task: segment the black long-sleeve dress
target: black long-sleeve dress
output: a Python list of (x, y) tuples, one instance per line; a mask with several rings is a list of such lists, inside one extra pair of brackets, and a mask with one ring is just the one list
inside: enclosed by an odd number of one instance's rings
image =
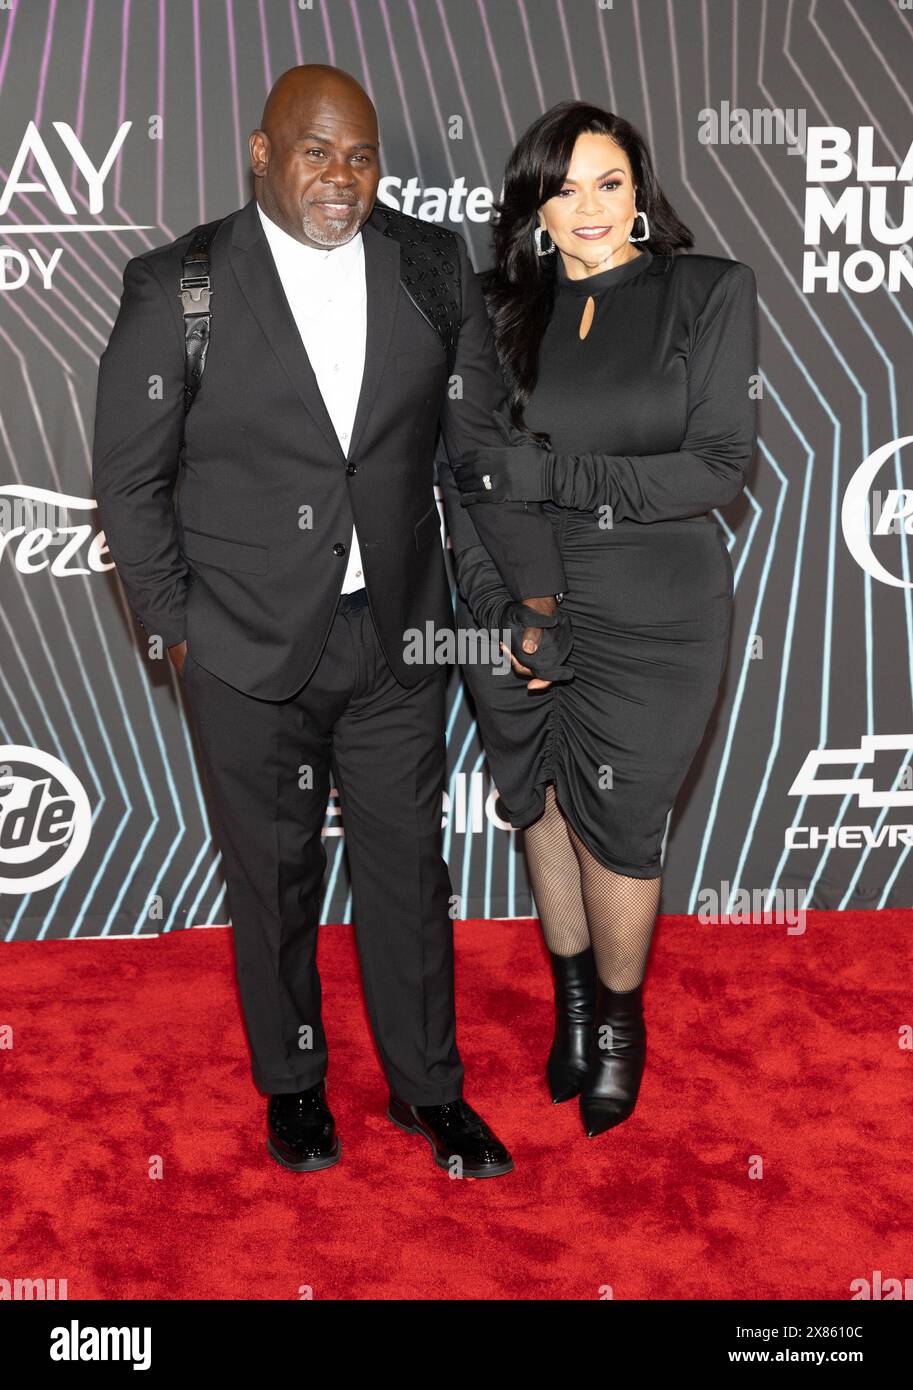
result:
[[(703, 255), (659, 256), (646, 249), (629, 262), (580, 281), (568, 280), (559, 256), (554, 311), (543, 339), (538, 382), (524, 415), (527, 426), (550, 435), (552, 449), (543, 459), (543, 509), (555, 530), (568, 583), (563, 606), (574, 624), (573, 681), (531, 694), (524, 680), (481, 664), (464, 667), (486, 751), (505, 813), (516, 828), (532, 823), (543, 811), (545, 783), (554, 782), (559, 803), (578, 835), (601, 864), (627, 876), (649, 878), (661, 873), (661, 846), (668, 813), (704, 734), (727, 659), (734, 575), (722, 529), (709, 513), (741, 491), (756, 440), (757, 300), (754, 273), (742, 263)], [(498, 512), (497, 505), (481, 503), (463, 509), (453, 476), (445, 472), (442, 483), (460, 583), (457, 621), (471, 627), (480, 601), (497, 583), (497, 575), (458, 513)], [(596, 312), (588, 336), (579, 339), (580, 314), (592, 294)]]

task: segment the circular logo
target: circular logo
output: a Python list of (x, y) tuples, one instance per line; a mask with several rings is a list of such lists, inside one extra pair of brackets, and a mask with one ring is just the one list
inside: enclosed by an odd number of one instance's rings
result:
[(866, 524), (868, 495), (878, 473), (886, 461), (900, 449), (913, 442), (913, 436), (906, 436), (889, 442), (879, 447), (863, 461), (850, 480), (845, 493), (842, 507), (841, 522), (845, 541), (852, 557), (872, 578), (894, 587), (913, 588), (913, 581), (906, 581), (891, 574), (875, 556)]
[(86, 792), (75, 774), (58, 759), (40, 750), (20, 745), (0, 745), (0, 893), (24, 894), (47, 888), (64, 878), (79, 862), (87, 846), (91, 831), (91, 810)]

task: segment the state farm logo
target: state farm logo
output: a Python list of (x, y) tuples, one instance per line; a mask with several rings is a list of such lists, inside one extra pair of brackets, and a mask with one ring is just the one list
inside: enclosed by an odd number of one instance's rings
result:
[(69, 495), (24, 484), (0, 485), (0, 561), (7, 558), (20, 573), (27, 574), (48, 570), (56, 577), (71, 577), (112, 570), (115, 566), (110, 559), (104, 532), (96, 530), (92, 520), (73, 524), (69, 512), (98, 513), (95, 499)]
[(843, 501), (841, 519), (844, 538), (851, 555), (861, 568), (873, 578), (892, 587), (913, 588), (913, 580), (906, 580), (891, 573), (874, 554), (871, 536), (913, 535), (913, 489), (897, 488), (887, 490), (885, 497), (870, 508), (869, 495), (876, 478), (884, 464), (906, 445), (913, 443), (913, 436), (906, 436), (889, 442), (878, 448), (861, 463), (848, 484)]
[(84, 854), (91, 833), (91, 810), (86, 792), (76, 775), (58, 759), (40, 750), (24, 746), (0, 745), (0, 892), (15, 894), (35, 892), (55, 884), (72, 871)]

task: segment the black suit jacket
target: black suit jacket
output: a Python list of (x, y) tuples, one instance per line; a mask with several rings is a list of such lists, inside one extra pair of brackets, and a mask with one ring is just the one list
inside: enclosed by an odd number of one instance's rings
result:
[[(387, 659), (399, 683), (409, 687), (428, 677), (429, 668), (403, 662), (404, 632), (432, 620), (438, 628), (453, 626), (432, 465), (439, 422), (451, 459), (473, 445), (499, 442), (491, 412), (504, 404), (503, 385), (480, 288), (462, 238), (453, 233), (462, 279), (463, 317), (452, 386), (441, 341), (399, 284), (400, 245), (367, 220), (363, 226), (367, 299), (366, 363), (348, 457), (337, 440), (252, 199), (222, 222), (212, 246), (211, 339), (203, 381), (185, 427), (183, 321), (178, 293), (182, 258), (191, 234), (132, 259), (125, 266), (122, 302), (99, 369), (92, 472), (102, 525), (130, 604), (149, 634), (159, 634), (167, 647), (186, 639), (196, 661), (225, 681), (256, 698), (283, 699), (300, 689), (317, 663), (336, 608), (355, 519), (369, 603)], [(452, 521), (457, 549), (484, 542), (514, 598), (551, 593), (566, 586), (550, 523), (535, 507), (519, 504), (459, 511)]]

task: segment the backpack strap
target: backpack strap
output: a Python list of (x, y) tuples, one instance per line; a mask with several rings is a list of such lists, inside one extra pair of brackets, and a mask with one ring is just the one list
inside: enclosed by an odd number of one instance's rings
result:
[(191, 235), (190, 243), (182, 259), (182, 277), (180, 283), (180, 297), (183, 305), (185, 357), (184, 414), (189, 412), (201, 383), (210, 337), (210, 301), (212, 293), (210, 278), (210, 245), (224, 217), (209, 223), (197, 227)]
[(384, 235), (397, 241), (401, 247), (400, 282), (415, 306), (438, 335), (448, 358), (448, 373), (452, 373), (462, 321), (462, 299), (458, 249), (453, 232), (437, 225), (409, 217), (376, 201), (370, 219)]
[[(447, 356), (449, 374), (453, 371), (462, 317), (462, 300), (458, 250), (454, 235), (450, 230), (406, 216), (376, 202), (371, 216), (381, 233), (397, 241), (401, 247), (400, 282), (417, 309), (438, 335)], [(195, 228), (182, 261), (181, 296), (184, 319), (185, 365), (184, 405), (185, 415), (189, 412), (201, 384), (210, 338), (211, 301), (210, 246), (223, 218)]]

